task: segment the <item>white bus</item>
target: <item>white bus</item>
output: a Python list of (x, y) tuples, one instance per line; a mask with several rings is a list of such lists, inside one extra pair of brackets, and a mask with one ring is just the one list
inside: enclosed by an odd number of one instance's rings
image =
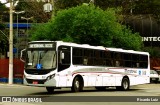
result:
[(145, 84), (150, 82), (150, 66), (149, 53), (130, 50), (126, 50), (117, 48), (108, 48), (101, 46), (92, 46), (85, 44), (80, 44), (58, 41), (32, 41), (34, 42), (29, 42), (28, 46), (24, 54), (25, 54), (25, 58), (24, 83), (25, 85), (34, 86), (46, 87), (47, 91), (51, 93), (57, 88), (61, 88), (65, 87), (71, 88), (72, 91), (77, 92), (82, 91), (84, 87), (94, 87), (99, 90), (103, 90), (107, 87), (115, 87), (119, 90), (128, 90), (131, 86), (141, 84)]

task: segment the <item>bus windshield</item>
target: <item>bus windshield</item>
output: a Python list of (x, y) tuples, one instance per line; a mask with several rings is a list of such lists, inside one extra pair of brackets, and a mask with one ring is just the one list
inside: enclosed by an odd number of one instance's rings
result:
[(32, 49), (27, 51), (26, 67), (28, 69), (49, 69), (56, 68), (56, 51), (49, 49), (37, 50), (39, 49), (33, 50)]

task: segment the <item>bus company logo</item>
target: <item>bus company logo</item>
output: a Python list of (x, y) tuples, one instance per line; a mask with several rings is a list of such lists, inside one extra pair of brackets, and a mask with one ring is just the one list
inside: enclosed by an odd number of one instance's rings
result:
[(2, 97), (2, 102), (12, 102), (11, 97)]

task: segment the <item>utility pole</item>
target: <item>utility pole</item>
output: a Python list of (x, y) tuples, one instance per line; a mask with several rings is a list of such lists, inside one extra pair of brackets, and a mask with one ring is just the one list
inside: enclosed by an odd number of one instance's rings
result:
[(13, 84), (13, 1), (11, 0), (9, 0), (10, 6), (10, 25), (9, 38), (9, 84)]
[(55, 15), (55, 1), (53, 0), (51, 0), (52, 8), (53, 8), (52, 17), (56, 16)]

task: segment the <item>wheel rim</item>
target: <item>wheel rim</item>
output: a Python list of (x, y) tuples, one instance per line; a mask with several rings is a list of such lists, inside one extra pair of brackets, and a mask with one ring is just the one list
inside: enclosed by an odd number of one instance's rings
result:
[(127, 89), (128, 88), (128, 84), (127, 80), (124, 80), (123, 85), (124, 89)]
[(75, 85), (78, 90), (79, 88), (79, 84), (80, 86), (79, 81), (75, 81)]

